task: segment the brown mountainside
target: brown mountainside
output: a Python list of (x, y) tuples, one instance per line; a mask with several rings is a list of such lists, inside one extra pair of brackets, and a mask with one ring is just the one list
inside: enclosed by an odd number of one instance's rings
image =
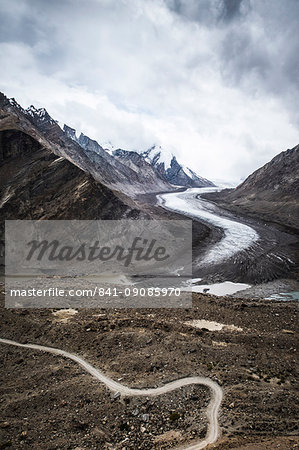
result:
[(205, 197), (233, 210), (237, 212), (245, 212), (258, 217), (297, 229), (299, 229), (299, 144), (293, 148), (279, 154), (266, 164), (251, 174), (244, 182), (234, 189), (227, 189), (219, 193), (214, 193), (206, 194)]

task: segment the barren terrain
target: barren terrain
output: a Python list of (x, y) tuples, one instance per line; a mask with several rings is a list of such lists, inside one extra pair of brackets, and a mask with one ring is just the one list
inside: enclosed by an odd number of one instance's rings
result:
[[(55, 314), (53, 310), (13, 310), (1, 309), (1, 337), (25, 343), (33, 343), (62, 349), (77, 354), (115, 380), (130, 387), (141, 388), (161, 386), (170, 381), (189, 376), (208, 376), (221, 385), (224, 395), (219, 418), (222, 436), (214, 448), (223, 449), (296, 448), (299, 444), (296, 434), (296, 411), (298, 403), (296, 384), (297, 303), (291, 302), (251, 301), (240, 299), (218, 298), (194, 293), (192, 309), (80, 310), (74, 314), (61, 311)], [(1, 344), (0, 351), (4, 369), (1, 382), (1, 447), (37, 449), (73, 448), (88, 449), (131, 449), (170, 448), (186, 445), (205, 437), (207, 425), (205, 409), (210, 400), (210, 391), (203, 386), (188, 386), (157, 397), (141, 397), (127, 398), (114, 394), (72, 361), (42, 352)], [(229, 325), (218, 331), (209, 331), (184, 322), (203, 319)]]

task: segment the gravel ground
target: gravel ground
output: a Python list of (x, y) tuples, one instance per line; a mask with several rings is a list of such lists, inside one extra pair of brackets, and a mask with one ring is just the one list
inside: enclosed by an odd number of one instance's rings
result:
[[(79, 310), (77, 314), (68, 315), (63, 312), (54, 315), (52, 310), (9, 310), (1, 308), (1, 337), (60, 348), (78, 354), (116, 380), (133, 387), (155, 387), (174, 379), (192, 375), (209, 376), (221, 385), (225, 394), (220, 413), (221, 440), (213, 449), (296, 448), (297, 443), (298, 391), (296, 387), (296, 345), (298, 341), (297, 303), (225, 298), (193, 294), (193, 308), (185, 309)], [(209, 400), (209, 391), (203, 387), (187, 387), (160, 397), (127, 399), (114, 395), (71, 361), (40, 352), (0, 345), (2, 363), (1, 390), (0, 448), (49, 449), (169, 449), (205, 436), (206, 429), (205, 408)], [(184, 324), (199, 318), (237, 327), (225, 327), (218, 331), (210, 331)]]

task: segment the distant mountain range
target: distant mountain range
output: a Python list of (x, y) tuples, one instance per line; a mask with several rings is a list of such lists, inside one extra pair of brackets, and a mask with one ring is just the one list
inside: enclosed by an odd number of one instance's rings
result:
[[(211, 186), (213, 183), (198, 176), (193, 172), (177, 163), (176, 158), (172, 157), (169, 168), (162, 160), (163, 156), (160, 148), (159, 153), (160, 163), (155, 157), (150, 161), (149, 155), (153, 148), (146, 152), (137, 153), (118, 149), (114, 151), (104, 148), (96, 141), (81, 133), (78, 139), (74, 129), (66, 125), (61, 129), (56, 120), (52, 118), (44, 108), (36, 109), (33, 105), (24, 110), (14, 99), (7, 99), (2, 93), (2, 107), (9, 113), (18, 117), (18, 123), (23, 124), (24, 132), (34, 135), (41, 134), (40, 138), (45, 138), (52, 146), (52, 150), (70, 161), (93, 176), (95, 180), (99, 181), (109, 188), (119, 191), (133, 197), (141, 193), (168, 191), (174, 190), (174, 186), (195, 187)], [(29, 130), (30, 126), (28, 120), (33, 128)]]
[[(0, 240), (4, 230), (4, 219), (111, 219), (148, 217), (146, 213), (142, 212), (134, 201), (126, 195), (113, 190), (98, 181), (86, 170), (82, 170), (82, 166), (87, 165), (87, 158), (80, 147), (68, 142), (63, 133), (54, 120), (49, 117), (44, 109), (34, 111), (31, 107), (26, 114), (4, 96), (0, 94), (0, 209), (1, 213), (0, 228)], [(76, 153), (76, 163), (70, 159), (72, 152)], [(32, 121), (37, 122), (39, 127), (33, 125)]]
[[(83, 134), (77, 138), (75, 130), (65, 125), (63, 130), (44, 108), (36, 109), (33, 105), (25, 110), (13, 99), (8, 99), (0, 92), (0, 207), (3, 218), (99, 218), (144, 217), (147, 213), (141, 211), (138, 195), (166, 191), (174, 191), (176, 186), (193, 187), (213, 186), (212, 182), (201, 177), (179, 163), (172, 154), (159, 146), (155, 145), (145, 151), (138, 152), (112, 148), (111, 144), (103, 146)], [(299, 181), (299, 145), (282, 153), (249, 176), (244, 182), (235, 189), (226, 189), (220, 192), (206, 194), (206, 197), (231, 210), (246, 213), (298, 229), (299, 208), (298, 203)]]
[[(178, 163), (175, 156), (161, 147), (155, 145), (145, 151), (138, 152), (130, 150), (117, 149), (111, 142), (107, 144), (100, 145), (97, 141), (93, 140), (81, 133), (78, 139), (76, 135), (76, 130), (65, 125), (63, 129), (66, 135), (77, 143), (87, 152), (92, 152), (107, 157), (111, 162), (113, 157), (122, 164), (128, 167), (135, 172), (144, 173), (145, 179), (148, 184), (149, 181), (148, 176), (153, 173), (161, 180), (174, 186), (185, 187), (202, 187), (215, 186), (212, 182), (198, 175), (190, 169)], [(96, 157), (90, 153), (89, 157), (95, 160)], [(150, 165), (153, 170), (148, 167)]]
[(130, 163), (137, 164), (142, 160), (149, 164), (154, 168), (161, 178), (175, 186), (186, 187), (204, 187), (215, 186), (212, 182), (199, 176), (194, 172), (186, 167), (179, 164), (175, 156), (161, 147), (155, 145), (145, 151), (140, 153), (118, 149), (119, 150), (114, 150), (112, 154), (121, 160), (125, 165), (130, 165)]

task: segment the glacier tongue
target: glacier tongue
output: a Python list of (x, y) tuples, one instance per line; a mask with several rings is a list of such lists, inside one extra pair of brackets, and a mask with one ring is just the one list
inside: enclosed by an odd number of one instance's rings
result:
[(224, 237), (209, 250), (204, 256), (200, 263), (200, 266), (217, 264), (226, 260), (239, 252), (248, 248), (256, 242), (259, 237), (256, 231), (249, 226), (231, 219), (218, 215), (213, 204), (196, 196), (201, 193), (214, 191), (218, 188), (210, 188), (200, 189), (196, 188), (194, 189), (188, 189), (184, 192), (163, 194), (157, 196), (159, 202), (164, 208), (185, 214), (190, 217), (198, 218), (224, 230)]

